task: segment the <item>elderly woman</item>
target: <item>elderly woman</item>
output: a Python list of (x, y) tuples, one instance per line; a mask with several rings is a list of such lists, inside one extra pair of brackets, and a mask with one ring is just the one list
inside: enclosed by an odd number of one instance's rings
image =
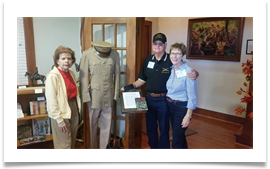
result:
[(74, 149), (75, 145), (77, 131), (77, 127), (79, 122), (79, 114), (81, 106), (80, 105), (80, 100), (79, 93), (76, 86), (76, 80), (75, 75), (69, 68), (74, 64), (76, 60), (74, 51), (67, 47), (60, 46), (55, 50), (54, 57), (54, 67), (47, 75), (46, 83), (45, 88), (45, 94), (47, 101), (47, 108), (48, 114), (51, 119), (51, 124), (53, 137), (54, 149)]

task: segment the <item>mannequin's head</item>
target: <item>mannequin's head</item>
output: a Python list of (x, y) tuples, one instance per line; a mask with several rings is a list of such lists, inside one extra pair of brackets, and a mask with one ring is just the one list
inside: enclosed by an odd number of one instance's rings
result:
[(110, 55), (111, 48), (107, 47), (94, 46), (94, 48), (97, 52), (98, 55), (102, 57), (106, 57)]
[(113, 46), (113, 45), (107, 42), (101, 41), (93, 41), (91, 44), (93, 45), (95, 50), (96, 50), (98, 55), (102, 57), (106, 57), (109, 56), (111, 49)]

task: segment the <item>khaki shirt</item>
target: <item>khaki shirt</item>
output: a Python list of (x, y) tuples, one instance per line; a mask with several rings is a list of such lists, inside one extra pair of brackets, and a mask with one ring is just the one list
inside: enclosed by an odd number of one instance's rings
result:
[[(92, 108), (99, 108), (108, 107), (113, 105), (113, 100), (117, 100), (119, 98), (120, 88), (120, 64), (119, 53), (113, 50), (111, 50), (109, 57), (102, 57), (98, 56), (96, 51), (93, 47), (83, 52), (80, 62), (80, 85), (82, 100), (83, 102), (87, 102), (92, 101)], [(87, 90), (88, 84), (92, 85), (90, 91)], [(90, 80), (89, 77), (89, 72), (90, 74)]]

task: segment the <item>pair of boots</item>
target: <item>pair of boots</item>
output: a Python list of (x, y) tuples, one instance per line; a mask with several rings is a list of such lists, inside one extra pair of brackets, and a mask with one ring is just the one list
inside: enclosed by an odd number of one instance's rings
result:
[(107, 149), (124, 149), (125, 144), (125, 140), (123, 138), (115, 139), (111, 138), (106, 148)]

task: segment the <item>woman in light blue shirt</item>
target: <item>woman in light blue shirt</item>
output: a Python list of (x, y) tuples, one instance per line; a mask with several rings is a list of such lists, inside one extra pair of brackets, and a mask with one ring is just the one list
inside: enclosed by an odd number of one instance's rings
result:
[(186, 139), (185, 132), (190, 122), (193, 110), (195, 110), (197, 103), (197, 85), (196, 80), (192, 80), (187, 77), (187, 72), (191, 72), (191, 68), (187, 65), (187, 63), (183, 61), (183, 57), (186, 53), (186, 46), (182, 43), (176, 43), (170, 46), (170, 59), (173, 65), (171, 67), (171, 74), (167, 82), (166, 86), (168, 91), (167, 94), (167, 100), (170, 110), (170, 116), (173, 133), (173, 137), (172, 146), (173, 149), (186, 149), (188, 148)]

